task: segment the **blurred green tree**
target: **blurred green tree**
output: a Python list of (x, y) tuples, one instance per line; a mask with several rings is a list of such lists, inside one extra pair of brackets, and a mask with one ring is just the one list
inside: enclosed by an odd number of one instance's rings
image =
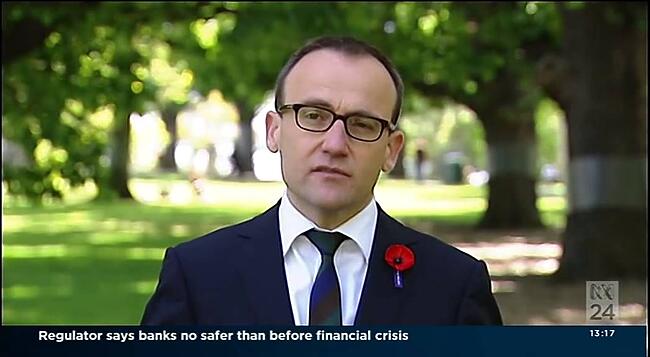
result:
[[(197, 73), (191, 85), (203, 93), (212, 88), (220, 88), (227, 100), (235, 102), (240, 112), (241, 136), (235, 155), (243, 174), (251, 170), (252, 136), (250, 122), (256, 107), (273, 87), (276, 75), (291, 52), (307, 39), (326, 34), (351, 34), (373, 43), (389, 53), (404, 75), (407, 88), (416, 88), (433, 100), (448, 97), (473, 109), (484, 126), (490, 155), (491, 171), (489, 206), (483, 226), (527, 226), (540, 224), (535, 204), (535, 174), (531, 171), (534, 148), (533, 108), (538, 97), (534, 86), (528, 79), (530, 65), (523, 61), (526, 46), (531, 47), (546, 35), (545, 19), (517, 5), (491, 5), (455, 6), (445, 3), (424, 4), (408, 3), (370, 3), (361, 5), (348, 3), (239, 3), (175, 4), (169, 7), (143, 3), (124, 5), (102, 5), (86, 14), (88, 26), (97, 26), (103, 21), (129, 12), (131, 26), (111, 27), (124, 37), (125, 48), (132, 48), (133, 61), (124, 61), (116, 77), (134, 85), (123, 100), (133, 100), (138, 96), (160, 103), (171, 135), (175, 132), (171, 118), (186, 99), (181, 95), (172, 98), (160, 94), (157, 78), (144, 70), (156, 54), (151, 48), (164, 47), (165, 42), (173, 50), (165, 59)], [(117, 155), (111, 166), (116, 180), (109, 181), (111, 187), (125, 186), (126, 162), (127, 155)], [(123, 119), (113, 124), (113, 148), (126, 149), (129, 135), (123, 135), (129, 120)], [(84, 84), (83, 92), (89, 95), (96, 94), (106, 97), (107, 93), (96, 92)], [(124, 103), (116, 107), (137, 110), (137, 103)], [(75, 25), (69, 36), (80, 36)], [(194, 38), (186, 34), (189, 28)]]
[(395, 7), (395, 28), (390, 45), (393, 49), (393, 56), (400, 67), (407, 83), (424, 95), (434, 100), (444, 98), (465, 105), (474, 111), (484, 130), (487, 147), (488, 169), (490, 173), (488, 207), (479, 225), (485, 228), (537, 227), (542, 225), (537, 207), (536, 185), (538, 173), (536, 161), (536, 141), (534, 113), (543, 95), (535, 80), (535, 62), (537, 57), (557, 40), (557, 16), (553, 7), (528, 3), (397, 3)]
[[(59, 198), (66, 187), (78, 185), (90, 178), (98, 182), (100, 187), (111, 187), (121, 196), (129, 196), (125, 183), (121, 185), (116, 178), (124, 173), (119, 170), (109, 170), (124, 158), (124, 150), (128, 150), (128, 141), (120, 140), (119, 135), (128, 129), (128, 108), (137, 107), (141, 98), (131, 91), (132, 80), (129, 70), (130, 64), (140, 59), (130, 50), (129, 39), (134, 27), (123, 16), (115, 16), (125, 10), (123, 5), (110, 6), (110, 11), (97, 11), (99, 4), (79, 3), (74, 6), (63, 6), (47, 3), (3, 3), (3, 131), (5, 136), (22, 144), (28, 153), (33, 153), (34, 165), (18, 170), (7, 168), (4, 174), (11, 192), (34, 196), (49, 195)], [(111, 141), (108, 131), (111, 127), (115, 136)], [(123, 31), (115, 31), (121, 25)]]
[[(480, 227), (533, 227), (541, 225), (537, 209), (535, 112), (546, 91), (565, 112), (569, 141), (570, 202), (561, 275), (578, 278), (597, 272), (607, 276), (639, 274), (645, 261), (645, 196), (647, 73), (647, 28), (646, 5), (627, 3), (571, 3), (564, 5), (534, 2), (506, 3), (288, 3), (185, 2), (181, 3), (3, 3), (3, 136), (21, 144), (34, 161), (28, 168), (5, 167), (4, 173), (10, 192), (36, 196), (59, 196), (68, 188), (92, 178), (100, 187), (100, 196), (128, 197), (129, 114), (155, 106), (162, 111), (172, 135), (174, 113), (189, 100), (187, 94), (193, 88), (204, 95), (216, 87), (240, 110), (241, 137), (235, 152), (241, 174), (251, 172), (252, 136), (250, 122), (258, 105), (273, 88), (275, 77), (288, 56), (308, 39), (323, 35), (353, 35), (376, 45), (391, 57), (404, 77), (408, 95), (417, 91), (433, 104), (459, 103), (473, 110), (484, 129), (490, 174), (488, 207)], [(615, 250), (610, 237), (623, 237)], [(407, 98), (405, 111), (414, 102)]]
[(5, 177), (10, 192), (35, 197), (60, 197), (67, 189), (93, 179), (99, 190), (99, 198), (110, 197), (131, 198), (127, 183), (128, 175), (130, 113), (143, 111), (147, 105), (168, 107), (173, 103), (179, 105), (185, 102), (193, 77), (183, 62), (174, 62), (166, 41), (187, 37), (189, 23), (205, 8), (212, 14), (219, 5), (196, 3), (176, 3), (172, 4), (87, 2), (65, 3), (11, 3), (3, 3), (3, 135), (19, 143), (34, 159), (33, 165), (19, 168), (5, 167)]

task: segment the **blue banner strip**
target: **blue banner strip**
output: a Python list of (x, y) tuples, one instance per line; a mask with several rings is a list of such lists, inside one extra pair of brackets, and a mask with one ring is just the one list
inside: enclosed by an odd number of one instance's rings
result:
[(583, 326), (531, 326), (473, 327), (468, 326), (428, 327), (385, 326), (379, 327), (299, 327), (293, 326), (253, 327), (151, 327), (129, 326), (1, 326), (0, 356), (66, 356), (77, 355), (100, 356), (151, 355), (158, 357), (187, 355), (198, 356), (333, 356), (383, 356), (398, 357), (429, 356), (516, 357), (581, 356), (625, 357), (647, 356), (646, 326), (587, 325)]

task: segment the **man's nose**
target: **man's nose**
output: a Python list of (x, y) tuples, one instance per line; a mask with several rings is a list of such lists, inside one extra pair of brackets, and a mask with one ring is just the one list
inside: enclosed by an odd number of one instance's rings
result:
[(337, 120), (328, 131), (324, 133), (324, 137), (322, 145), (323, 150), (331, 154), (336, 155), (340, 155), (348, 153), (348, 142), (349, 138), (346, 132), (344, 122), (341, 120)]

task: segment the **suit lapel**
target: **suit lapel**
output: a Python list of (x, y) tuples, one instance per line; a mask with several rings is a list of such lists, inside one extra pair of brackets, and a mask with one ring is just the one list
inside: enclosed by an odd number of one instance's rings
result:
[(252, 311), (256, 315), (256, 324), (283, 325), (290, 325), (294, 324), (287, 284), (281, 245), (278, 218), (279, 203), (243, 226), (239, 234), (244, 241), (245, 252), (240, 269)]
[(402, 225), (390, 217), (377, 204), (378, 210), (377, 224), (367, 273), (354, 325), (388, 324), (399, 323), (400, 312), (405, 303), (405, 299), (409, 294), (409, 290), (413, 288), (413, 280), (409, 279), (410, 271), (403, 272), (404, 287), (400, 289), (394, 287), (393, 279), (394, 271), (384, 260), (384, 255), (389, 245), (396, 244), (402, 244), (409, 247), (414, 246), (414, 241), (408, 238)]
[[(244, 245), (244, 255), (240, 261), (240, 269), (249, 302), (257, 324), (276, 325), (290, 325), (294, 324), (283, 259), (278, 219), (279, 202), (271, 208), (242, 226), (239, 233)], [(404, 273), (404, 288), (398, 289), (393, 286), (393, 270), (384, 260), (385, 251), (391, 244), (401, 244), (411, 247), (415, 244), (414, 240), (406, 236), (406, 232), (401, 224), (390, 217), (377, 204), (378, 212), (377, 224), (367, 272), (355, 322), (355, 325), (388, 324), (399, 323), (400, 312), (405, 303), (414, 282), (408, 271)]]

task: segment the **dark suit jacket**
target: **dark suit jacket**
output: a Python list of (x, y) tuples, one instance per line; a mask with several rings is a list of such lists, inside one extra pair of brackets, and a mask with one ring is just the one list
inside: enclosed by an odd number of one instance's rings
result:
[[(282, 254), (278, 217), (278, 203), (264, 213), (245, 222), (218, 230), (167, 250), (164, 259), (158, 285), (145, 310), (142, 320), (143, 325), (294, 325)], [(491, 292), (490, 279), (484, 263), (434, 237), (412, 230), (390, 217), (378, 206), (377, 225), (367, 273), (354, 325), (402, 324), (415, 325), (502, 324), (499, 309)], [(384, 253), (390, 244), (402, 244), (411, 248), (415, 255), (415, 266), (403, 273), (404, 288), (398, 289), (393, 286), (393, 270), (384, 260)]]

